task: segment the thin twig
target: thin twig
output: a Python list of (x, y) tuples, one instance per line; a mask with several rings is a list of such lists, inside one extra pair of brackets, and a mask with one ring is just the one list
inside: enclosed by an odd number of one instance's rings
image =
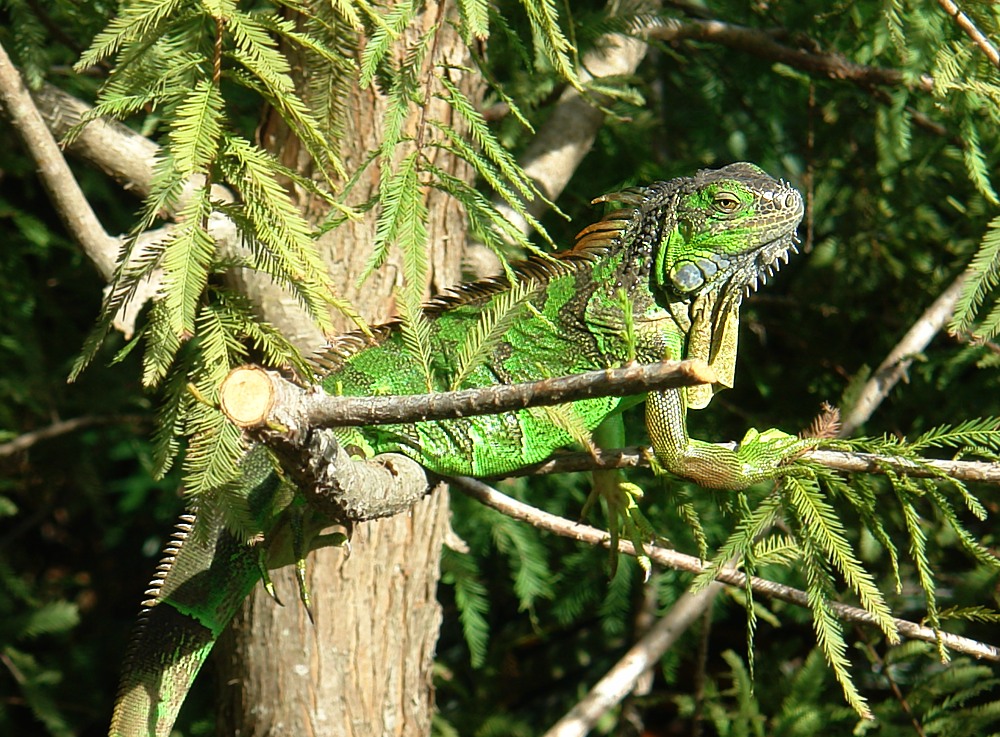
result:
[(122, 416), (87, 416), (58, 421), (40, 429), (24, 433), (9, 441), (0, 444), (0, 458), (7, 457), (27, 450), (39, 442), (90, 427), (102, 425), (122, 423), (138, 423), (143, 422), (147, 419), (137, 415), (126, 415)]
[(898, 381), (904, 377), (915, 356), (921, 353), (935, 336), (944, 328), (951, 316), (960, 295), (965, 278), (965, 274), (958, 277), (925, 311), (890, 352), (865, 384), (856, 402), (843, 413), (840, 435), (846, 438), (868, 420)]
[(35, 105), (23, 81), (4, 48), (0, 44), (0, 101), (10, 121), (22, 139), (38, 169), (41, 180), (48, 192), (58, 215), (69, 233), (83, 249), (106, 281), (112, 277), (120, 242), (107, 234), (79, 186), (60, 149)]
[(877, 667), (877, 671), (883, 675), (891, 689), (904, 714), (909, 717), (917, 737), (926, 737), (923, 727), (913, 710), (901, 688), (893, 676), (892, 669), (877, 652), (875, 648), (868, 640), (867, 633), (859, 626), (856, 630), (870, 658)]
[[(897, 86), (908, 84), (906, 77), (899, 70), (859, 64), (836, 52), (810, 51), (785, 45), (775, 40), (775, 34), (768, 31), (746, 27), (715, 20), (680, 20), (669, 19), (661, 25), (650, 28), (646, 37), (664, 41), (691, 40), (706, 41), (749, 53), (760, 58), (781, 63), (814, 75), (820, 75), (836, 80), (847, 80), (868, 88), (874, 85)], [(916, 83), (916, 88), (927, 93), (933, 91), (933, 79), (928, 75), (921, 75)]]
[(972, 20), (951, 0), (938, 0), (938, 4), (955, 20), (957, 24), (984, 53), (994, 66), (1000, 68), (1000, 52), (978, 28)]
[[(480, 502), (509, 516), (555, 534), (592, 545), (610, 546), (610, 535), (606, 532), (549, 513), (518, 501), (475, 479), (460, 477), (451, 480), (452, 486)], [(1000, 663), (1000, 648), (989, 644), (928, 627), (906, 620), (894, 618), (892, 622), (902, 637), (936, 644), (940, 643), (953, 651)], [(750, 588), (757, 594), (805, 608), (810, 607), (807, 592), (796, 588), (753, 576), (749, 578)], [(698, 558), (654, 545), (646, 545), (645, 552), (653, 561), (674, 569), (699, 574), (706, 570), (707, 564)], [(837, 602), (828, 602), (829, 610), (843, 621), (877, 626), (874, 617), (863, 609)], [(747, 576), (740, 571), (725, 568), (717, 572), (716, 581), (743, 590), (747, 583)], [(619, 541), (619, 552), (634, 556), (636, 551), (629, 541)]]

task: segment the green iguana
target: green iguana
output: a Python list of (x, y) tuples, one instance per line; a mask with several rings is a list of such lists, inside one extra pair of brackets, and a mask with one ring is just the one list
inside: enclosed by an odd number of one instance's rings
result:
[[(513, 267), (513, 278), (502, 276), (460, 286), (428, 302), (424, 314), (431, 349), (421, 361), (398, 322), (375, 328), (371, 337), (356, 332), (337, 340), (316, 359), (325, 391), (345, 395), (413, 394), (537, 380), (626, 364), (685, 358), (702, 358), (718, 375), (718, 385), (652, 392), (646, 398), (646, 425), (658, 463), (666, 470), (707, 487), (739, 489), (783, 473), (781, 466), (803, 448), (798, 439), (777, 430), (749, 431), (735, 450), (688, 438), (686, 409), (706, 407), (716, 389), (733, 385), (740, 302), (788, 258), (804, 208), (798, 191), (746, 162), (600, 197), (619, 207), (581, 232), (574, 248), (549, 258), (534, 257)], [(267, 572), (260, 566), (261, 548), (245, 544), (217, 523), (210, 535), (191, 535), (194, 517), (185, 515), (167, 549), (143, 609), (126, 661), (110, 730), (111, 736), (167, 735), (200, 665), (251, 589)], [(437, 474), (497, 476), (548, 457), (556, 450), (586, 437), (606, 419), (645, 397), (586, 399), (556, 408), (533, 408), (498, 415), (334, 431), (339, 441), (354, 454), (367, 457), (390, 452), (405, 454)], [(269, 552), (292, 532), (291, 512), (309, 506), (273, 469), (265, 451), (253, 449), (242, 464), (241, 488)], [(289, 560), (268, 559), (269, 567), (294, 562), (304, 548), (300, 543)]]

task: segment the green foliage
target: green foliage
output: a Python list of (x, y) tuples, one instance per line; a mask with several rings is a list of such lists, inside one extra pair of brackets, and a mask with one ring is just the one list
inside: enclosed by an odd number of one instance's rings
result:
[[(51, 208), (13, 138), (4, 138), (0, 166), (8, 175), (28, 167), (19, 187), (5, 187), (0, 194), (0, 227), (6, 246), (0, 259), (0, 299), (5, 317), (0, 332), (0, 392), (0, 444), (32, 437), (26, 433), (55, 428), (63, 419), (83, 422), (76, 430), (41, 439), (17, 452), (0, 454), (0, 734), (77, 735), (98, 729), (113, 698), (117, 655), (121, 654), (139, 594), (154, 565), (159, 531), (167, 530), (178, 511), (175, 476), (155, 483), (150, 476), (150, 448), (143, 438), (153, 427), (147, 400), (136, 393), (139, 365), (133, 356), (68, 386), (65, 377), (99, 303), (99, 287), (73, 244), (52, 223)], [(117, 188), (94, 181), (87, 194), (109, 227), (125, 228), (130, 216)]]
[[(888, 651), (883, 661), (869, 649), (880, 672), (872, 688), (888, 697), (880, 701), (871, 721), (860, 721), (854, 712), (825, 698), (830, 674), (819, 651), (811, 652), (780, 697), (780, 705), (771, 716), (761, 713), (745, 666), (733, 651), (722, 653), (729, 672), (713, 676), (706, 689), (703, 719), (720, 735), (767, 735), (771, 737), (811, 737), (817, 733), (834, 737), (854, 735), (875, 735), (889, 737), (912, 735), (916, 727), (924, 735), (994, 734), (997, 727), (999, 683), (989, 667), (964, 658), (953, 660), (948, 668), (924, 669), (918, 664), (930, 654), (931, 645), (911, 642)], [(690, 698), (683, 698), (678, 702), (683, 714), (692, 715), (696, 705)]]
[[(19, 694), (34, 717), (43, 724), (48, 734), (58, 737), (67, 737), (73, 734), (70, 723), (54, 700), (54, 689), (63, 677), (58, 670), (46, 665), (24, 649), (24, 645), (39, 638), (64, 634), (72, 630), (79, 622), (78, 606), (68, 601), (58, 600), (44, 603), (34, 600), (27, 588), (6, 566), (0, 566), (0, 657), (16, 681)], [(0, 704), (0, 726), (9, 721), (5, 707)]]
[[(876, 582), (876, 571), (865, 565), (854, 539), (865, 530), (887, 555), (899, 590), (901, 550), (899, 541), (903, 539), (925, 599), (926, 611), (922, 619), (932, 626), (940, 626), (937, 598), (938, 577), (935, 573), (925, 523), (928, 512), (938, 516), (961, 548), (982, 565), (1000, 573), (1000, 558), (983, 546), (962, 520), (963, 512), (971, 513), (977, 522), (986, 518), (986, 509), (970, 492), (966, 484), (926, 465), (919, 455), (930, 449), (953, 448), (958, 454), (995, 458), (1000, 442), (996, 419), (970, 420), (955, 427), (937, 427), (908, 442), (898, 438), (827, 441), (831, 446), (893, 459), (930, 471), (930, 478), (915, 478), (889, 466), (884, 469), (886, 483), (898, 506), (904, 529), (888, 530), (886, 524), (886, 489), (874, 486), (870, 479), (846, 479), (821, 466), (798, 470), (782, 479), (776, 490), (748, 510), (697, 582), (703, 586), (714, 578), (714, 573), (735, 559), (750, 576), (774, 562), (799, 568), (804, 580), (817, 641), (844, 692), (846, 700), (860, 715), (871, 715), (851, 673), (843, 627), (830, 604), (838, 598), (838, 576), (891, 645), (900, 642), (891, 609)], [(752, 598), (750, 602), (748, 625), (752, 637), (756, 631)], [(942, 646), (940, 657), (947, 657)]]
[[(434, 385), (425, 323), (419, 307), (428, 280), (426, 187), (449, 193), (472, 209), (490, 243), (499, 250), (498, 217), (482, 196), (432, 162), (441, 148), (473, 165), (519, 211), (526, 214), (522, 201), (538, 194), (470, 101), (448, 77), (449, 68), (427, 59), (439, 28), (427, 28), (413, 41), (405, 34), (419, 10), (415, 3), (395, 3), (387, 13), (369, 6), (341, 4), (330, 19), (322, 9), (305, 32), (275, 11), (245, 8), (234, 2), (207, 4), (181, 1), (131, 3), (99, 33), (77, 64), (77, 70), (114, 60), (89, 120), (101, 115), (128, 116), (152, 105), (162, 110), (166, 128), (153, 187), (126, 243), (97, 327), (88, 340), (74, 376), (86, 366), (108, 334), (114, 318), (144, 279), (160, 278), (161, 289), (144, 325), (144, 384), (165, 391), (159, 455), (164, 471), (185, 438), (188, 491), (197, 496), (234, 479), (243, 443), (212, 406), (219, 383), (231, 367), (246, 358), (254, 322), (236, 315), (232, 296), (219, 286), (208, 287), (236, 265), (261, 271), (289, 290), (325, 332), (333, 328), (326, 308), (333, 306), (364, 327), (353, 307), (337, 297), (313, 241), (317, 234), (301, 215), (285, 181), (331, 203), (340, 181), (349, 175), (341, 203), (371, 163), (379, 167), (380, 185), (376, 197), (361, 209), (378, 208), (373, 248), (359, 285), (398, 247), (402, 255), (404, 278), (398, 301), (406, 345), (425, 368), (428, 389)], [(356, 73), (358, 87), (385, 89), (387, 104), (381, 142), (357, 171), (346, 173), (333, 133), (344, 131), (345, 110), (328, 101), (317, 109), (296, 90), (289, 61), (278, 41), (347, 77)], [(311, 157), (324, 187), (298, 175), (232, 129), (239, 96), (248, 91), (277, 112)], [(534, 15), (540, 50), (563, 72), (569, 73), (568, 42), (559, 27), (554, 5)], [(472, 144), (432, 116), (414, 133), (408, 119), (427, 104), (430, 89), (469, 127)], [(226, 216), (242, 234), (242, 249), (219, 252), (210, 226), (219, 213)], [(356, 64), (338, 33), (337, 19), (368, 35)], [(302, 365), (292, 345), (272, 340), (269, 362)], [(142, 238), (166, 213), (176, 220), (165, 236), (151, 243)], [(238, 203), (221, 204), (211, 187), (224, 184), (242, 196)], [(482, 37), (482, 9), (469, 8), (476, 25), (468, 32)], [(335, 211), (353, 218), (351, 209), (338, 203)], [(215, 309), (212, 300), (229, 300), (227, 308)]]
[(990, 221), (979, 250), (971, 262), (959, 302), (955, 310), (955, 316), (950, 327), (951, 332), (962, 335), (975, 329), (975, 334), (983, 340), (990, 340), (998, 334), (1000, 323), (1000, 305), (994, 305), (980, 326), (973, 325), (988, 295), (996, 289), (1000, 280), (1000, 216)]
[(456, 353), (455, 375), (451, 382), (451, 389), (458, 389), (468, 377), (488, 359), (505, 333), (517, 318), (523, 317), (523, 309), (531, 291), (522, 283), (518, 283), (499, 296), (482, 315), (473, 329), (469, 331), (466, 340)]
[(486, 657), (489, 634), (489, 624), (486, 618), (489, 608), (489, 603), (486, 589), (482, 582), (476, 559), (469, 555), (464, 555), (447, 548), (443, 552), (441, 580), (443, 584), (454, 587), (455, 601), (463, 631), (464, 638), (470, 654), (470, 664), (477, 668), (482, 666)]
[(409, 295), (401, 294), (398, 299), (401, 336), (404, 347), (422, 371), (428, 392), (434, 392), (435, 380), (431, 364), (433, 359), (429, 322), (420, 309), (420, 304)]
[[(336, 298), (326, 270), (313, 245), (314, 232), (279, 182), (284, 177), (300, 185), (306, 184), (261, 149), (230, 130), (231, 84), (255, 93), (278, 112), (328, 178), (342, 168), (319, 123), (296, 92), (287, 58), (278, 48), (275, 37), (330, 59), (337, 55), (313, 38), (304, 38), (289, 21), (256, 11), (244, 12), (234, 2), (213, 6), (187, 2), (138, 2), (127, 6), (96, 38), (77, 64), (79, 69), (116, 58), (92, 115), (126, 115), (150, 104), (163, 108), (167, 125), (154, 181), (142, 214), (127, 239), (99, 320), (73, 373), (75, 377), (92, 358), (110, 330), (113, 319), (144, 279), (159, 278), (161, 286), (145, 325), (144, 385), (167, 390), (158, 438), (161, 473), (170, 467), (179, 435), (187, 438), (186, 473), (191, 494), (222, 486), (235, 477), (243, 445), (239, 432), (212, 406), (218, 387), (230, 368), (246, 359), (245, 343), (266, 343), (267, 358), (274, 363), (303, 365), (292, 345), (256, 323), (248, 304), (208, 283), (236, 263), (262, 271), (289, 288), (323, 329), (333, 329), (326, 307), (334, 305), (356, 320), (356, 312)], [(243, 202), (222, 208), (241, 231), (247, 254), (219, 253), (209, 225), (218, 208), (211, 186), (225, 183), (243, 195)], [(154, 244), (142, 242), (143, 233), (168, 212), (178, 221)], [(193, 176), (202, 182), (184, 192)]]

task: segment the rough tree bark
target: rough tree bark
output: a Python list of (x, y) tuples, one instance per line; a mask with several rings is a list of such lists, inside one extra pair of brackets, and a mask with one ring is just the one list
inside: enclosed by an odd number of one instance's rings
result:
[[(275, 584), (287, 606), (277, 606), (259, 586), (218, 647), (216, 663), (220, 693), (219, 734), (251, 736), (275, 735), (346, 736), (429, 734), (433, 703), (431, 671), (441, 615), (436, 598), (440, 552), (448, 525), (447, 491), (440, 487), (403, 515), (355, 527), (350, 557), (339, 549), (326, 549), (309, 556), (308, 579), (313, 599), (314, 627), (298, 600), (292, 570), (274, 571)], [(390, 291), (400, 283), (401, 268), (392, 260), (359, 290), (353, 282), (371, 251), (375, 212), (370, 218), (338, 228), (321, 244), (341, 295), (351, 299), (368, 321), (379, 322), (394, 312)], [(428, 189), (431, 290), (458, 281), (466, 219), (457, 205)], [(353, 88), (347, 106), (350, 118), (341, 151), (351, 172), (380, 141), (387, 99), (377, 90)], [(445, 19), (444, 5), (429, 2), (409, 31), (413, 38), (436, 25), (438, 34), (425, 64), (451, 64), (451, 78), (472, 96), (481, 83), (467, 71), (466, 49)], [(247, 284), (266, 318), (306, 350), (317, 348), (321, 338), (292, 301), (266, 284)], [(309, 164), (284, 127), (271, 118), (262, 128), (263, 141), (289, 165), (308, 175)], [(378, 187), (378, 168), (370, 167), (352, 193), (353, 202), (364, 202)], [(461, 127), (439, 100), (428, 94), (426, 115)], [(435, 164), (468, 179), (464, 165), (435, 154)], [(320, 219), (326, 210), (304, 195), (299, 202), (311, 218)], [(410, 132), (418, 140), (419, 113), (409, 120)]]

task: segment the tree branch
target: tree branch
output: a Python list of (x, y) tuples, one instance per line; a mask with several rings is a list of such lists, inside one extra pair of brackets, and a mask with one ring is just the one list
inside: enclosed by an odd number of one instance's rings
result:
[(0, 44), (0, 101), (11, 123), (20, 136), (38, 168), (40, 179), (48, 192), (58, 215), (70, 235), (83, 249), (106, 282), (114, 272), (119, 245), (119, 240), (108, 235), (90, 206), (65, 160), (59, 147), (34, 104), (20, 76), (4, 48)]
[(126, 415), (124, 416), (87, 416), (57, 421), (40, 429), (24, 433), (9, 441), (0, 444), (0, 458), (7, 457), (29, 449), (39, 442), (70, 433), (89, 427), (119, 423), (141, 423), (149, 419), (136, 415)]
[[(158, 145), (116, 121), (99, 118), (90, 120), (76, 132), (67, 149), (121, 183), (125, 190), (143, 198), (149, 193), (156, 161), (161, 151)], [(52, 134), (47, 136), (63, 167), (55, 178), (55, 184), (79, 193), (78, 207), (90, 209), (52, 136), (64, 137), (88, 115), (93, 108), (50, 84), (44, 86), (21, 101), (26, 105), (31, 105), (33, 112), (27, 117), (36, 124), (42, 120)], [(156, 269), (137, 288), (132, 298), (114, 318), (113, 326), (128, 338), (133, 334), (138, 315), (146, 303), (159, 293), (162, 272)], [(111, 280), (123, 240), (105, 235), (105, 239), (94, 239), (89, 243), (81, 243), (88, 255), (97, 263), (101, 276), (107, 281)], [(241, 247), (239, 235), (231, 220), (217, 214), (209, 219), (209, 230), (222, 253), (234, 253)], [(150, 247), (170, 235), (171, 226), (139, 234), (132, 255), (134, 260), (141, 260)], [(163, 215), (169, 215), (183, 208), (187, 200), (196, 189), (204, 184), (204, 176), (191, 177), (173, 205), (173, 210)], [(233, 193), (224, 186), (212, 185), (212, 200), (229, 203), (236, 201)], [(29, 147), (32, 157), (39, 161), (37, 149)], [(53, 199), (59, 210), (59, 203), (53, 194)]]
[[(667, 19), (663, 24), (648, 29), (646, 37), (663, 41), (694, 40), (714, 43), (751, 54), (763, 59), (785, 64), (813, 75), (854, 82), (864, 87), (909, 85), (905, 76), (899, 70), (862, 65), (852, 61), (842, 54), (817, 50), (809, 51), (782, 44), (775, 39), (776, 33), (727, 23), (715, 20), (687, 20)], [(926, 74), (920, 76), (915, 87), (924, 92), (933, 92), (933, 78)], [(815, 47), (815, 43), (810, 40), (809, 44)]]
[[(925, 478), (936, 478), (943, 474), (961, 481), (987, 483), (1000, 486), (1000, 464), (982, 461), (957, 461), (922, 458), (915, 462), (905, 458), (853, 452), (826, 450), (812, 450), (803, 454), (801, 458), (841, 472), (879, 474), (884, 473), (886, 468), (914, 477)], [(633, 446), (619, 449), (596, 449), (592, 452), (565, 453), (542, 462), (523, 467), (507, 475), (518, 476), (646, 467), (653, 452), (651, 448)], [(732, 447), (733, 443), (722, 443), (723, 446)]]
[[(553, 106), (545, 123), (539, 129), (517, 161), (549, 201), (557, 199), (590, 149), (605, 119), (606, 111), (600, 107), (610, 101), (607, 96), (591, 93), (581, 93), (577, 88), (567, 87)], [(596, 80), (633, 76), (649, 47), (642, 39), (617, 33), (603, 35), (581, 59), (580, 79), (584, 84)], [(531, 229), (526, 220), (500, 199), (495, 199), (494, 204), (505, 218), (527, 235)], [(536, 217), (545, 212), (549, 204), (546, 200), (536, 198), (525, 204), (528, 212)]]
[(419, 463), (401, 454), (386, 453), (369, 460), (356, 460), (338, 443), (331, 430), (321, 429), (310, 431), (305, 428), (295, 428), (290, 432), (275, 433), (264, 429), (253, 434), (276, 453), (284, 470), (314, 508), (328, 520), (346, 524), (394, 516), (409, 509), (428, 493), (427, 472)]
[[(702, 361), (686, 361), (630, 366), (518, 384), (431, 394), (359, 397), (329, 395), (318, 386), (306, 389), (258, 366), (245, 366), (234, 369), (219, 387), (221, 410), (237, 425), (247, 428), (293, 428), (300, 433), (312, 428), (399, 424), (510, 412), (532, 406), (545, 406), (604, 396), (634, 396), (651, 390), (711, 383), (715, 377)], [(958, 480), (1000, 485), (1000, 463), (922, 458), (911, 460), (903, 457), (833, 450), (811, 450), (801, 457), (835, 470), (852, 473), (884, 473), (888, 469), (914, 477), (934, 478), (943, 474)], [(651, 449), (633, 447), (614, 450), (596, 448), (587, 452), (561, 454), (549, 460), (520, 468), (507, 475), (516, 476), (630, 468), (648, 466)]]
[(238, 425), (249, 428), (272, 425), (306, 428), (398, 424), (509, 412), (533, 406), (548, 406), (589, 398), (643, 394), (652, 390), (712, 383), (717, 377), (703, 361), (666, 361), (654, 364), (640, 364), (524, 383), (438, 393), (394, 396), (350, 397), (332, 395), (317, 387), (305, 390), (274, 373), (255, 366), (238, 367), (229, 374), (220, 387), (220, 402), (223, 412)]
[[(610, 546), (610, 535), (595, 528), (562, 518), (513, 499), (475, 479), (460, 477), (451, 480), (451, 485), (484, 504), (504, 514), (555, 534), (592, 545)], [(1000, 648), (992, 645), (920, 625), (911, 621), (893, 618), (898, 634), (909, 639), (942, 644), (953, 651), (1000, 663)], [(749, 578), (750, 587), (757, 594), (805, 608), (809, 607), (808, 595), (805, 591), (754, 576)], [(645, 546), (645, 552), (653, 561), (674, 569), (699, 574), (706, 570), (707, 564), (698, 558), (653, 545)], [(873, 617), (863, 609), (836, 602), (829, 602), (829, 608), (842, 621), (877, 626)], [(740, 589), (746, 588), (748, 577), (742, 572), (727, 568), (717, 572), (716, 581)], [(619, 541), (619, 552), (634, 556), (636, 552), (630, 542)]]
[(994, 66), (1000, 68), (1000, 52), (978, 28), (972, 20), (951, 0), (938, 0), (938, 4), (954, 19), (956, 23), (983, 52)]
[(950, 319), (960, 295), (965, 278), (965, 274), (958, 277), (926, 310), (885, 358), (863, 387), (856, 402), (843, 413), (840, 437), (847, 437), (865, 423), (900, 379), (904, 378), (915, 356), (923, 352), (932, 339), (940, 332)]
[(668, 613), (657, 621), (628, 651), (588, 692), (578, 703), (551, 728), (542, 737), (585, 737), (595, 725), (597, 720), (629, 694), (641, 676), (656, 664), (663, 654), (673, 646), (679, 638), (705, 611), (723, 588), (723, 584), (714, 582), (696, 592), (687, 591), (672, 605)]
[[(81, 159), (95, 166), (138, 197), (145, 197), (149, 192), (159, 147), (156, 143), (116, 121), (97, 117), (81, 128), (64, 148)], [(55, 138), (62, 139), (92, 111), (91, 106), (50, 84), (45, 84), (31, 95), (38, 110)]]
[[(115, 120), (103, 118), (93, 118), (75, 132), (65, 148), (83, 160), (95, 166), (122, 185), (125, 190), (141, 198), (149, 194), (156, 162), (160, 154), (160, 146)], [(50, 84), (46, 84), (30, 95), (54, 137), (61, 139), (82, 122), (92, 111), (91, 106)], [(173, 204), (172, 213), (183, 208), (191, 192), (203, 185), (204, 176), (194, 176)], [(224, 186), (213, 183), (211, 197), (215, 201), (230, 203), (236, 199), (232, 191)]]

